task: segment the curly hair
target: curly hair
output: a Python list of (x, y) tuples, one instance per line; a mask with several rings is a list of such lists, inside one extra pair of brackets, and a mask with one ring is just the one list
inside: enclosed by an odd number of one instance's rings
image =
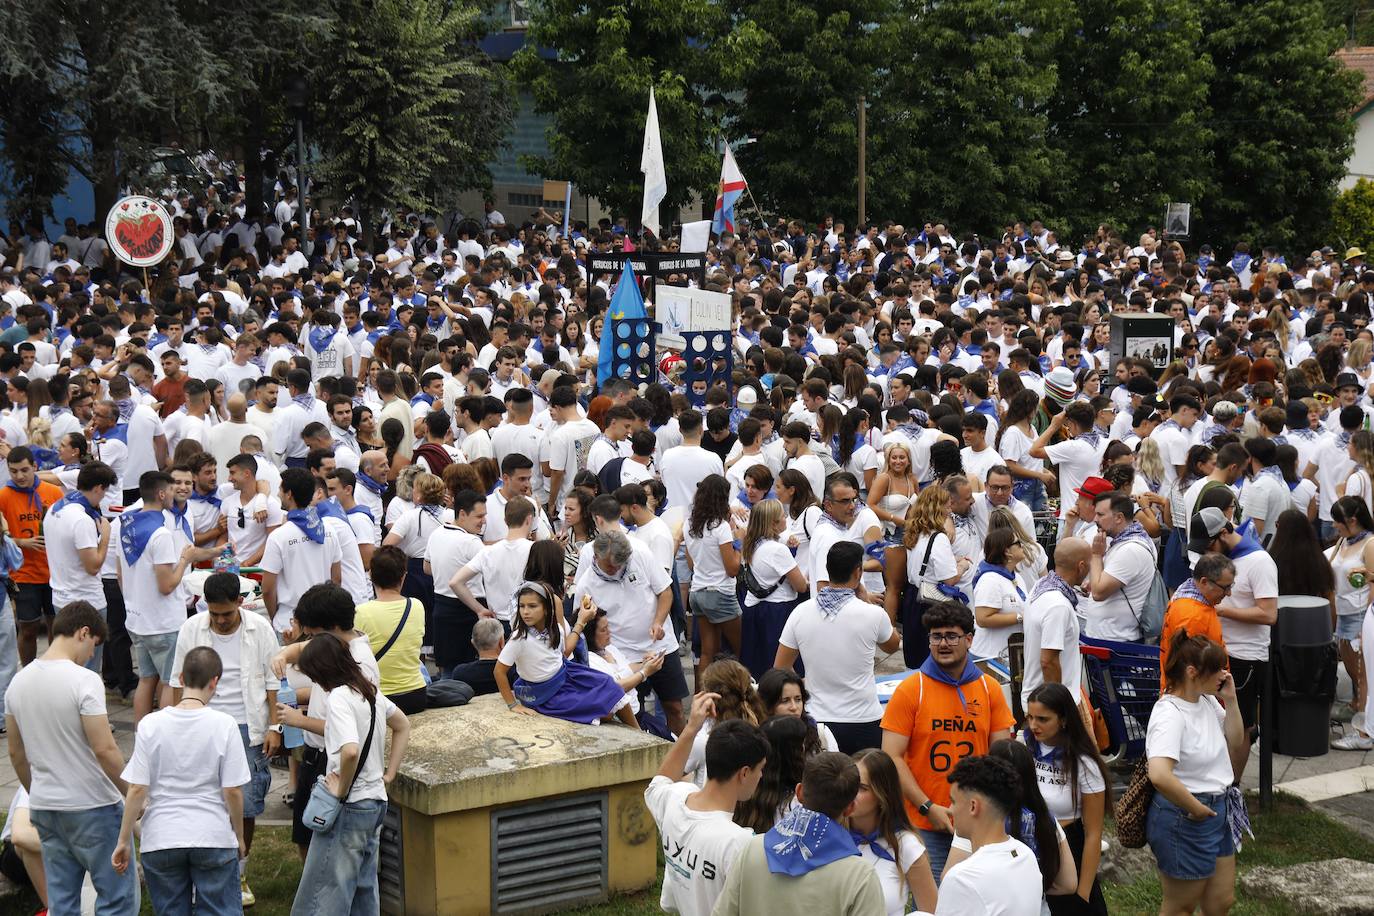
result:
[(713, 474), (704, 478), (698, 487), (692, 502), (689, 519), (688, 531), (693, 538), (703, 538), (707, 528), (729, 519), (731, 487), (729, 482), (723, 475)]
[(923, 536), (944, 530), (945, 521), (950, 515), (949, 493), (943, 486), (933, 485), (922, 490), (917, 499), (907, 513), (904, 528), (903, 545), (912, 550)]
[(706, 667), (701, 676), (701, 691), (718, 694), (715, 718), (717, 722), (735, 719), (741, 719), (755, 725), (760, 724), (767, 716), (762, 702), (753, 685), (750, 673), (744, 665), (732, 658), (719, 658)]

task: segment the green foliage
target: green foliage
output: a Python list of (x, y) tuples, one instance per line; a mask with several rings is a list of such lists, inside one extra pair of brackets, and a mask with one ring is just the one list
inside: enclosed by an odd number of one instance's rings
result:
[[(660, 206), (662, 213), (677, 209), (699, 192), (713, 197), (719, 174), (720, 106), (705, 105), (714, 90), (737, 88), (761, 40), (761, 29), (751, 22), (733, 23), (717, 0), (537, 0), (530, 4), (531, 23), (526, 45), (513, 62), (514, 71), (533, 96), (536, 111), (550, 116), (549, 155), (521, 162), (531, 173), (553, 179), (569, 179), (619, 214), (639, 214), (644, 182), (639, 168), (650, 84), (654, 87), (669, 191)], [(555, 49), (556, 60), (544, 60), (537, 49)]]
[(1332, 207), (1332, 226), (1334, 237), (1348, 246), (1358, 246), (1366, 250), (1374, 249), (1374, 182), (1361, 178), (1351, 187), (1337, 195)]
[(872, 213), (944, 220), (962, 229), (994, 231), (1030, 213), (1047, 220), (1052, 211), (1047, 191), (1063, 160), (1052, 143), (1046, 107), (1060, 83), (1051, 51), (1062, 38), (1061, 4), (1049, 0), (903, 0), (891, 25), (905, 53), (893, 58), (890, 74), (882, 80), (873, 113)]
[(1205, 110), (1207, 87), (1214, 73), (1210, 60), (1200, 52), (1202, 27), (1199, 7), (1190, 0), (1076, 0), (1068, 6), (1068, 25), (1054, 53), (1060, 81), (1048, 108), (1056, 145), (1064, 160), (1054, 195), (1062, 221), (1060, 240), (1072, 241), (1108, 222), (1124, 229), (1141, 229), (1160, 220), (1169, 201), (1193, 201), (1195, 219), (1214, 184), (1208, 164), (1209, 128)]
[(329, 80), (320, 102), (320, 123), (328, 126), (315, 137), (325, 153), (317, 171), (339, 199), (354, 199), (368, 216), (393, 205), (425, 209), (451, 205), (460, 191), (485, 179), (485, 165), (498, 147), (511, 113), (499, 72), (473, 43), (484, 27), (483, 11), (475, 5), (458, 5), (445, 0), (341, 0), (336, 36), (329, 55), (337, 77)]
[(1349, 113), (1359, 100), (1360, 77), (1331, 56), (1342, 43), (1342, 31), (1327, 25), (1320, 4), (1291, 4), (1282, 0), (1237, 0), (1202, 6), (1203, 47), (1216, 69), (1206, 98), (1211, 112), (1211, 154), (1216, 192), (1203, 201), (1205, 237), (1228, 244), (1241, 239), (1308, 248), (1323, 240), (1338, 180), (1352, 149), (1353, 123)]

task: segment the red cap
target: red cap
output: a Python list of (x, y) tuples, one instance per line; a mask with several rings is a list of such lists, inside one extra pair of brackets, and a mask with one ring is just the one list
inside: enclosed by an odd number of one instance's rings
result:
[(1074, 490), (1078, 495), (1092, 499), (1096, 498), (1115, 489), (1113, 485), (1102, 477), (1092, 476), (1085, 479), (1082, 485)]

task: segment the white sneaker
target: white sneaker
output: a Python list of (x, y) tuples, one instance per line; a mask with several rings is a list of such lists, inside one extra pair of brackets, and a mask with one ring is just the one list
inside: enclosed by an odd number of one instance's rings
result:
[(1330, 745), (1333, 749), (1355, 751), (1365, 751), (1374, 750), (1374, 739), (1354, 733), (1332, 741)]

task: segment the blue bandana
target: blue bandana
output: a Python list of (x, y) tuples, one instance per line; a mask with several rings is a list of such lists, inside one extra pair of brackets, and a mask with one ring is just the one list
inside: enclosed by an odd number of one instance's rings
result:
[(162, 510), (142, 510), (121, 516), (120, 533), (121, 548), (127, 564), (131, 567), (140, 559), (153, 535), (156, 531), (165, 527), (166, 520)]
[(330, 517), (335, 518), (341, 521), (347, 521), (347, 516), (343, 509), (332, 498), (323, 500), (313, 507), (321, 517)]
[(1111, 546), (1114, 547), (1119, 544), (1133, 540), (1137, 540), (1147, 544), (1148, 546), (1153, 547), (1153, 540), (1138, 521), (1132, 521), (1120, 534), (1113, 538)]
[(770, 873), (798, 877), (831, 863), (860, 853), (849, 831), (824, 814), (804, 808), (795, 808), (774, 825), (764, 836), (764, 850)]
[(967, 711), (967, 703), (962, 690), (962, 686), (979, 680), (982, 676), (982, 672), (974, 664), (971, 658), (966, 658), (964, 670), (956, 677), (952, 677), (945, 672), (936, 661), (934, 655), (929, 655), (919, 670), (921, 674), (938, 682), (955, 688), (965, 711)]
[(134, 401), (130, 399), (120, 399), (115, 402), (118, 411), (118, 415), (122, 423), (127, 423), (134, 412), (136, 405)]
[(881, 834), (877, 831), (867, 834), (851, 829), (850, 836), (858, 848), (867, 845), (875, 856), (880, 859), (895, 863), (895, 857), (881, 842)]
[(313, 507), (305, 509), (297, 509), (286, 512), (287, 520), (296, 524), (299, 529), (314, 543), (323, 544), (325, 539), (325, 529), (319, 514)]
[(31, 510), (41, 516), (43, 509), (41, 499), (38, 495), (38, 490), (40, 482), (36, 477), (30, 487), (26, 488), (21, 487), (12, 480), (8, 481), (5, 485), (7, 488), (28, 496)]
[(1039, 580), (1031, 590), (1029, 602), (1033, 602), (1052, 591), (1056, 591), (1063, 595), (1072, 607), (1076, 610), (1080, 594), (1073, 588), (1060, 576), (1055, 572), (1051, 571)]
[(217, 508), (222, 508), (222, 500), (213, 493), (203, 494), (198, 491), (193, 491), (190, 497), (190, 500), (206, 503)]
[(1194, 600), (1210, 607), (1212, 604), (1203, 594), (1198, 587), (1195, 579), (1190, 577), (1182, 583), (1174, 593), (1173, 598), (1175, 600), (1183, 598)]
[(1004, 567), (984, 561), (980, 561), (971, 586), (976, 589), (979, 580), (983, 575), (992, 574), (1004, 577), (1013, 584), (1019, 597), (1025, 600), (1025, 594), (1019, 586), (1013, 573)]
[(826, 619), (834, 619), (842, 607), (855, 597), (854, 589), (842, 587), (826, 587), (818, 591), (816, 600), (818, 608)]
[(337, 332), (335, 328), (328, 326), (311, 326), (308, 331), (307, 336), (311, 348), (317, 353), (322, 353), (327, 350)]
[(170, 518), (175, 527), (179, 527), (186, 536), (189, 541), (194, 545), (194, 536), (188, 518), (189, 504), (178, 513), (175, 506), (169, 506), (165, 511)]
[(421, 403), (423, 403), (431, 407), (433, 406), (435, 400), (433, 396), (423, 392), (421, 392), (411, 399), (410, 404), (413, 407)]
[(366, 489), (375, 494), (380, 495), (385, 491), (385, 485), (375, 480), (365, 473), (359, 472), (356, 476), (356, 480), (364, 485)]
[(375, 523), (375, 519), (370, 509), (365, 506), (360, 505), (356, 505), (352, 508), (346, 510), (346, 515), (361, 514), (366, 516), (371, 521)]
[(70, 505), (79, 505), (89, 517), (98, 522), (102, 516), (97, 506), (92, 506), (86, 498), (78, 491), (74, 491), (64, 497), (55, 504), (51, 511), (56, 512)]
[(299, 406), (308, 414), (312, 412), (315, 399), (309, 392), (304, 394), (292, 396), (291, 402)]

